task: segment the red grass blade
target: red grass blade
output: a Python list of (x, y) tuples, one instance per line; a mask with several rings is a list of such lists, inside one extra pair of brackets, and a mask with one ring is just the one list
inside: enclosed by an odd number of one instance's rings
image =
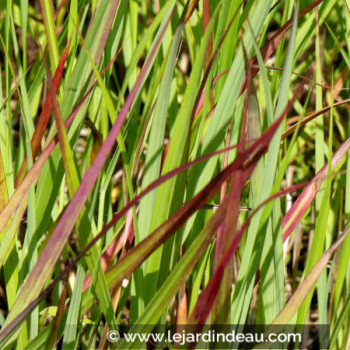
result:
[[(318, 116), (319, 116), (330, 110), (332, 108), (337, 107), (350, 102), (350, 99), (346, 99), (339, 102), (333, 104), (333, 106), (327, 106), (318, 111), (309, 114), (303, 118), (300, 122), (300, 129), (304, 126), (309, 122)], [(297, 129), (298, 125), (298, 123), (297, 123), (292, 126), (282, 133), (282, 140), (284, 139), (290, 135)]]
[[(52, 110), (52, 99), (49, 93), (46, 97), (43, 107), (36, 126), (31, 142), (32, 155), (34, 160), (40, 148), (41, 142), (48, 124)], [(69, 41), (63, 52), (53, 79), (53, 83), (55, 94), (57, 93), (64, 69), (64, 66), (67, 59), (70, 47), (70, 41)], [(27, 168), (27, 154), (24, 159), (15, 181), (15, 188), (17, 188), (19, 184), (23, 179), (25, 175)]]
[[(287, 213), (282, 220), (283, 240), (286, 240), (302, 217), (313, 200), (316, 194), (320, 188), (323, 182), (327, 178), (328, 172), (328, 163), (323, 166), (323, 167), (311, 181)], [(333, 171), (345, 157), (350, 149), (350, 138), (344, 142), (333, 156), (331, 166), (331, 170)]]
[(64, 283), (61, 294), (58, 304), (56, 314), (53, 322), (51, 334), (50, 339), (48, 343), (47, 349), (54, 349), (59, 330), (63, 316), (64, 311), (65, 309), (65, 305), (68, 294), (68, 287), (67, 283)]
[[(203, 0), (203, 32), (205, 32), (209, 22), (210, 22), (211, 16), (210, 11), (209, 0)], [(213, 46), (213, 36), (211, 33), (207, 48), (207, 55), (205, 56), (204, 69), (206, 69), (210, 63), (210, 57), (212, 56)]]
[[(242, 170), (238, 170), (232, 180), (231, 188), (228, 196), (228, 203), (224, 221), (223, 224), (222, 237), (220, 237), (220, 242), (221, 244), (217, 258), (218, 265), (220, 265), (227, 251), (227, 247), (229, 247), (237, 232), (237, 226), (240, 206), (241, 194), (246, 183), (249, 179), (255, 167), (256, 163), (255, 162), (253, 167), (251, 166), (243, 171)], [(230, 259), (229, 268), (225, 269), (222, 281), (218, 285), (218, 293), (213, 297), (216, 297), (213, 307), (212, 318), (213, 323), (218, 324), (226, 324), (228, 313), (227, 311), (230, 307), (231, 301), (229, 297), (233, 280), (233, 255)]]

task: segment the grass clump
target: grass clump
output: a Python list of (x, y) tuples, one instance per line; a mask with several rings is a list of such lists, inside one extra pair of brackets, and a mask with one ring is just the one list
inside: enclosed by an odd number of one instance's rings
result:
[[(348, 113), (349, 40), (350, 14), (345, 3), (337, 0), (308, 2), (286, 1), (171, 1), (56, 1), (1, 1), (0, 26), (0, 242), (1, 282), (0, 347), (8, 349), (177, 348), (238, 348), (237, 338), (228, 344), (200, 341), (184, 344), (175, 339), (128, 339), (127, 335), (171, 331), (203, 334), (208, 331), (246, 333), (249, 326), (267, 338), (271, 332), (300, 332), (302, 339), (279, 343), (280, 349), (312, 346), (343, 350), (349, 346), (349, 215), (350, 211), (348, 153), (350, 147)], [(277, 346), (266, 342), (265, 347)]]

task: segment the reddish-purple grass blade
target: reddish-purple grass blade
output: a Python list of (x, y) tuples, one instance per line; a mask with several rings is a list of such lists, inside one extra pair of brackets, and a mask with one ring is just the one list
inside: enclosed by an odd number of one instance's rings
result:
[(51, 102), (54, 113), (55, 121), (57, 129), (57, 135), (58, 139), (65, 170), (69, 193), (71, 196), (79, 185), (79, 181), (77, 172), (70, 143), (68, 138), (66, 129), (57, 98), (55, 90), (48, 65), (40, 44), (39, 43), (39, 47), (41, 51), (46, 73), (47, 78), (49, 86), (49, 93), (51, 97)]
[[(203, 32), (205, 32), (210, 21), (211, 17), (210, 11), (209, 0), (203, 0)], [(213, 46), (213, 36), (211, 33), (208, 44), (204, 61), (204, 68), (206, 69), (210, 63), (210, 57), (212, 56)]]
[[(316, 194), (320, 188), (323, 182), (327, 178), (328, 172), (328, 163), (323, 166), (323, 167), (311, 181), (287, 213), (282, 220), (283, 240), (286, 240), (302, 217), (313, 200)], [(350, 138), (348, 138), (340, 147), (337, 151), (333, 156), (331, 166), (332, 172), (339, 164), (344, 158), (350, 149)]]
[[(48, 124), (52, 110), (52, 99), (49, 93), (46, 97), (43, 107), (36, 126), (31, 142), (32, 155), (34, 160), (40, 148), (41, 142)], [(53, 83), (55, 94), (57, 93), (58, 89), (64, 69), (64, 66), (67, 59), (70, 47), (70, 41), (69, 41), (63, 52), (53, 79)], [(15, 181), (15, 189), (23, 179), (25, 175), (27, 167), (27, 154), (24, 159)]]
[[(303, 118), (300, 122), (300, 129), (304, 126), (309, 122), (318, 116), (323, 114), (328, 111), (332, 108), (337, 107), (350, 102), (350, 99), (346, 99), (336, 103), (331, 106), (327, 106), (320, 110), (309, 114)], [(293, 133), (297, 128), (299, 123), (297, 122), (296, 124), (290, 127), (285, 131), (282, 134), (282, 140), (284, 139)]]
[(68, 294), (68, 287), (67, 283), (64, 283), (61, 294), (58, 304), (56, 314), (54, 319), (51, 333), (49, 342), (48, 343), (47, 349), (54, 349), (54, 348), (58, 334), (62, 319), (64, 313), (66, 301)]
[[(256, 164), (244, 170), (238, 170), (235, 174), (232, 180), (231, 188), (228, 195), (228, 202), (223, 225), (222, 236), (220, 239), (221, 246), (219, 248), (217, 260), (219, 266), (227, 250), (227, 248), (231, 243), (237, 232), (237, 227), (241, 194), (244, 188), (245, 184), (249, 179), (254, 169)], [(213, 306), (212, 321), (216, 324), (225, 324), (227, 320), (228, 312), (231, 302), (229, 297), (233, 280), (233, 256), (231, 256), (231, 262), (228, 267), (224, 272), (223, 280), (221, 282), (218, 286), (218, 293)]]
[[(221, 225), (217, 231), (215, 248), (214, 269), (217, 265), (220, 254), (220, 246), (221, 248), (222, 244), (220, 241), (222, 237), (223, 225)], [(221, 188), (220, 197), (220, 203), (222, 203), (226, 196), (227, 190), (227, 183), (224, 183)], [(226, 137), (226, 147), (228, 147), (230, 142), (231, 136), (231, 125), (229, 124)], [(223, 163), (224, 168), (227, 167), (228, 163), (228, 157), (229, 153), (227, 151), (224, 156), (224, 165)], [(249, 210), (249, 207), (245, 209)]]

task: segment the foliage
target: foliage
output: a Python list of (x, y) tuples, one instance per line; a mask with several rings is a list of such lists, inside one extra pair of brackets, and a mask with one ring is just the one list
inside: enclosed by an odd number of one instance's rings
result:
[[(307, 341), (318, 344), (329, 338), (331, 348), (346, 349), (350, 338), (349, 297), (350, 284), (349, 251), (350, 177), (348, 103), (350, 55), (350, 12), (346, 1), (334, 0), (298, 1), (177, 1), (173, 0), (139, 1), (133, 0), (49, 1), (1, 0), (0, 5), (0, 245), (1, 280), (0, 347), (8, 349), (71, 348), (147, 348), (140, 342), (109, 342), (108, 331), (126, 327), (132, 332), (149, 332), (165, 325), (180, 330), (185, 324), (198, 333), (206, 325), (235, 325), (237, 332), (246, 324), (266, 324), (266, 335), (277, 325), (297, 324), (296, 331), (311, 323), (316, 331), (304, 335)], [(156, 348), (175, 348), (177, 344), (152, 344)], [(329, 324), (327, 333), (320, 326)]]

